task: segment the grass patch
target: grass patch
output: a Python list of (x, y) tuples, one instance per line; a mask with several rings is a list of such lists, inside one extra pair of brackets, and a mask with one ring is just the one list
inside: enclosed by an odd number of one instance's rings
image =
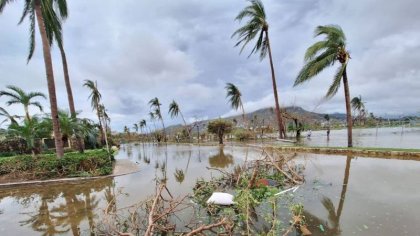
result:
[(69, 177), (86, 177), (107, 175), (112, 173), (112, 164), (113, 164), (105, 150), (101, 149), (102, 150), (88, 150), (84, 153), (72, 152), (65, 153), (64, 158), (57, 158), (55, 154), (43, 154), (35, 156), (27, 155), (22, 155), (0, 158), (0, 175), (7, 175), (7, 179), (23, 179), (27, 180), (34, 179), (43, 179)]

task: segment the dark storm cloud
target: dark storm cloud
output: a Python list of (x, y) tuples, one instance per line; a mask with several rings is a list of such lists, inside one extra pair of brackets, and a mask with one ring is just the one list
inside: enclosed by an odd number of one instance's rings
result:
[[(225, 98), (225, 82), (233, 82), (241, 89), (246, 111), (274, 105), (269, 68), (267, 60), (260, 62), (257, 55), (247, 58), (249, 49), (239, 56), (239, 48), (234, 48), (235, 41), (230, 35), (241, 25), (233, 20), (236, 15), (248, 2), (244, 1), (211, 0), (145, 1), (130, 0), (124, 1), (74, 0), (69, 2), (70, 16), (64, 25), (65, 43), (77, 108), (85, 117), (96, 118), (87, 99), (88, 91), (82, 85), (85, 79), (97, 80), (114, 127), (118, 129), (147, 117), (149, 109), (148, 101), (155, 96), (161, 99), (163, 114), (169, 124), (181, 121), (170, 121), (167, 112), (168, 104), (175, 98), (188, 120), (217, 117), (222, 115), (233, 114)], [(420, 6), (415, 0), (390, 1), (370, 0), (341, 1), (323, 0), (279, 1), (275, 0), (264, 0), (270, 27), (270, 33), (281, 104), (301, 106), (308, 110), (320, 112), (345, 112), (342, 88), (333, 99), (327, 101), (323, 99), (332, 78), (333, 69), (321, 74), (316, 78), (300, 87), (291, 87), (296, 75), (303, 64), (303, 55), (306, 48), (315, 41), (312, 30), (319, 24), (339, 24), (345, 31), (352, 57), (348, 68), (352, 96), (362, 95), (369, 111), (381, 114), (397, 114), (420, 111), (420, 70), (418, 64), (420, 60), (420, 35), (418, 31)], [(26, 89), (47, 92), (40, 43), (38, 38), (37, 51), (33, 60), (27, 65), (25, 60), (28, 47), (28, 24), (16, 26), (23, 4), (18, 2), (8, 6), (0, 17), (1, 36), (0, 41), (0, 65), (1, 85), (15, 84)], [(66, 110), (67, 104), (59, 54), (54, 48), (53, 53), (59, 106)], [(11, 107), (12, 111), (21, 113), (21, 107)]]

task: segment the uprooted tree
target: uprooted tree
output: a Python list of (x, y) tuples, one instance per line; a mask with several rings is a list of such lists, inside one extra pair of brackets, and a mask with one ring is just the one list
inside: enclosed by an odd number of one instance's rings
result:
[(210, 121), (207, 127), (209, 133), (211, 133), (216, 134), (219, 140), (219, 144), (223, 144), (223, 136), (226, 134), (230, 133), (232, 130), (232, 123), (229, 121), (227, 121), (222, 119), (218, 119), (216, 120)]

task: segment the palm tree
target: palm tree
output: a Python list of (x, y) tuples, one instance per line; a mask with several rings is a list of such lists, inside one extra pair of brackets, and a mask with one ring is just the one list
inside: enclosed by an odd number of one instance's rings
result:
[(330, 86), (326, 95), (326, 98), (330, 98), (336, 94), (341, 84), (341, 80), (343, 80), (346, 105), (348, 136), (348, 147), (352, 147), (352, 122), (350, 100), (350, 95), (347, 74), (346, 67), (347, 69), (347, 64), (350, 58), (350, 54), (346, 49), (346, 38), (344, 33), (340, 27), (336, 25), (328, 25), (324, 26), (318, 26), (315, 30), (315, 36), (325, 35), (326, 39), (315, 43), (307, 49), (305, 56), (305, 64), (299, 73), (295, 81), (295, 86), (307, 81), (314, 77), (323, 70), (328, 67), (333, 65), (337, 61), (341, 64), (334, 77), (333, 82)]
[(139, 126), (142, 131), (143, 129), (144, 128), (146, 132), (145, 132), (147, 135), (147, 123), (145, 119), (142, 119), (141, 121), (140, 119)]
[(232, 37), (236, 36), (238, 37), (238, 41), (235, 46), (243, 45), (240, 52), (242, 52), (246, 45), (251, 41), (258, 35), (258, 39), (249, 56), (250, 56), (254, 53), (258, 53), (259, 51), (261, 61), (266, 57), (268, 51), (270, 64), (274, 97), (275, 101), (276, 109), (277, 120), (279, 128), (279, 134), (280, 138), (285, 138), (286, 134), (285, 129), (280, 111), (278, 95), (274, 69), (270, 43), (269, 38), (268, 32), (269, 26), (266, 20), (266, 16), (263, 4), (260, 0), (250, 0), (251, 5), (247, 6), (239, 13), (235, 19), (236, 20), (240, 21), (245, 18), (250, 18), (246, 24), (237, 30), (233, 33)]
[(10, 85), (6, 87), (12, 91), (6, 91), (4, 90), (0, 91), (0, 97), (5, 96), (10, 97), (10, 100), (5, 103), (9, 106), (15, 104), (19, 104), (23, 105), (25, 113), (25, 119), (30, 120), (29, 110), (29, 106), (34, 106), (38, 107), (41, 112), (43, 111), (43, 108), (41, 104), (37, 101), (32, 101), (34, 98), (39, 97), (46, 99), (46, 97), (43, 93), (39, 92), (31, 92), (27, 93), (20, 88), (15, 86)]
[(46, 120), (40, 121), (36, 116), (29, 120), (25, 119), (22, 124), (14, 123), (10, 125), (8, 131), (8, 135), (12, 137), (16, 137), (24, 139), (26, 142), (27, 148), (31, 151), (33, 155), (37, 154), (40, 151), (38, 150), (39, 146), (36, 142), (38, 139), (49, 137), (51, 133), (51, 123)]
[(139, 127), (139, 126), (136, 122), (133, 126), (133, 130), (134, 129), (136, 133), (138, 133)]
[(149, 105), (154, 109), (154, 113), (155, 117), (157, 117), (161, 122), (163, 129), (164, 141), (166, 141), (166, 134), (165, 127), (163, 119), (161, 112), (160, 106), (162, 105), (159, 101), (157, 97), (155, 97), (149, 101)]
[(362, 100), (362, 98), (359, 94), (359, 97), (354, 97), (351, 101), (351, 105), (353, 109), (354, 113), (358, 112), (358, 115), (357, 120), (358, 118), (360, 122), (362, 121), (365, 111), (365, 104)]
[[(57, 157), (61, 158), (64, 154), (62, 139), (58, 118), (58, 111), (56, 94), (54, 77), (52, 61), (48, 37), (48, 33), (46, 30), (47, 26), (54, 25), (55, 21), (49, 17), (45, 17), (53, 15), (45, 12), (50, 12), (58, 8), (62, 18), (65, 18), (67, 13), (63, 10), (66, 9), (66, 0), (26, 0), (25, 3), (23, 13), (18, 24), (22, 23), (25, 18), (28, 17), (30, 21), (30, 51), (27, 60), (29, 61), (33, 54), (35, 46), (35, 24), (38, 23), (38, 27), (42, 40), (44, 60), (49, 96), (51, 112), (51, 115), (53, 122), (54, 137)], [(4, 9), (7, 3), (15, 2), (10, 0), (0, 0), (0, 14)]]
[(173, 100), (170, 104), (169, 107), (169, 111), (168, 113), (170, 114), (171, 118), (178, 117), (176, 116), (180, 115), (184, 123), (185, 131), (186, 129), (189, 139), (190, 137), (190, 133), (188, 127), (187, 129), (187, 124), (181, 111), (178, 104)]
[(104, 144), (104, 131), (103, 133), (101, 110), (102, 110), (100, 106), (101, 98), (101, 94), (98, 89), (96, 80), (94, 83), (92, 80), (85, 80), (84, 86), (90, 89), (91, 91), (91, 95), (90, 93), (89, 97), (91, 100), (91, 105), (93, 110), (96, 110), (97, 115), (99, 123), (99, 127), (101, 136), (101, 144)]
[(12, 115), (5, 110), (4, 108), (0, 107), (0, 116), (3, 116), (7, 118), (0, 123), (0, 124), (6, 122), (8, 120), (9, 120), (11, 124), (17, 124), (17, 123), (16, 119), (21, 117), (20, 116), (14, 115)]
[(225, 88), (227, 91), (227, 93), (226, 98), (230, 98), (229, 99), (230, 104), (233, 109), (237, 110), (240, 108), (242, 111), (242, 116), (244, 124), (245, 122), (245, 113), (243, 105), (241, 98), (242, 95), (240, 91), (235, 85), (231, 83), (227, 83), (225, 87)]

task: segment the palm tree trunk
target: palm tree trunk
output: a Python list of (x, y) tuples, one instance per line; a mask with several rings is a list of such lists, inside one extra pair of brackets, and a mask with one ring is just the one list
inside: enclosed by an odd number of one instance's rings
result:
[(64, 152), (61, 132), (60, 130), (60, 126), (58, 118), (58, 111), (56, 94), (54, 77), (53, 70), (50, 48), (46, 33), (44, 22), (42, 15), (41, 4), (40, 0), (35, 0), (35, 11), (37, 19), (39, 29), (41, 36), (43, 46), (44, 64), (45, 62), (46, 73), (48, 88), (50, 104), (51, 108), (51, 112), (53, 127), (55, 144), (57, 157), (60, 158), (64, 156)]
[[(67, 94), (69, 106), (70, 113), (72, 118), (76, 118), (76, 113), (74, 103), (73, 95), (69, 76), (67, 61), (65, 52), (62, 44), (59, 44), (59, 47), (61, 55), (63, 68), (64, 77)], [(80, 153), (84, 153), (84, 150), (81, 137), (77, 136), (76, 137), (76, 141), (77, 147)]]
[(24, 105), (25, 116), (28, 122), (30, 121), (30, 119), (29, 110), (27, 105)]
[(105, 143), (103, 128), (101, 118), (99, 111), (99, 104), (96, 104), (95, 108), (96, 106), (96, 108), (98, 119), (100, 132), (101, 138), (100, 136), (101, 144), (102, 145), (106, 144)]
[(162, 118), (161, 117), (161, 121), (163, 129), (164, 141), (166, 142), (167, 141), (166, 134), (165, 126)]
[(71, 85), (69, 75), (67, 62), (66, 55), (64, 50), (63, 45), (59, 45), (59, 47), (61, 55), (63, 67), (64, 77), (67, 94), (70, 112), (72, 117), (76, 117), (76, 114), (74, 102)]
[(187, 128), (187, 124), (181, 111), (179, 112), (184, 123), (184, 127), (187, 132), (188, 136), (188, 137), (190, 140), (191, 143), (191, 135), (189, 129)]
[(346, 107), (347, 117), (347, 123), (348, 141), (348, 147), (352, 147), (353, 146), (352, 141), (352, 117), (351, 113), (350, 96), (348, 81), (346, 70), (346, 68), (345, 67), (343, 74), (343, 80), (345, 96)]
[(267, 39), (267, 49), (268, 47), (270, 65), (272, 78), (273, 91), (275, 100), (277, 121), (279, 128), (279, 137), (282, 139), (286, 137), (286, 135), (282, 119), (280, 111), (279, 101), (278, 97), (277, 88), (276, 82), (274, 69), (272, 57), (271, 48), (269, 40), (268, 31), (265, 31), (265, 32)]
[(248, 129), (248, 127), (247, 122), (245, 114), (245, 112), (242, 102), (241, 103), (242, 116), (244, 124)]

